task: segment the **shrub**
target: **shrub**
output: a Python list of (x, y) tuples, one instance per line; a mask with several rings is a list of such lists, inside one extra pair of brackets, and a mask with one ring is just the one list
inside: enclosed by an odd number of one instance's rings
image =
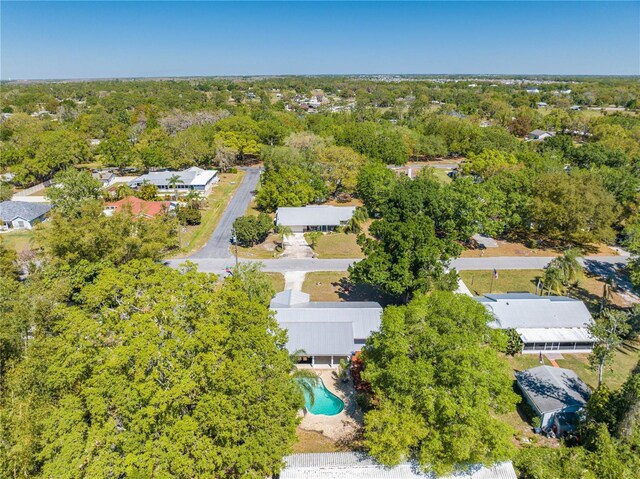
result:
[(186, 208), (178, 208), (177, 213), (177, 217), (181, 225), (199, 225), (201, 222), (201, 212), (195, 209), (190, 208)]
[(507, 339), (507, 343), (505, 351), (508, 355), (514, 356), (521, 353), (523, 349), (523, 344), (521, 339), (519, 335), (515, 329), (507, 329), (506, 331)]
[(249, 247), (264, 241), (273, 227), (273, 220), (266, 213), (262, 213), (257, 216), (245, 216), (239, 217), (234, 221), (233, 228), (236, 239), (238, 244), (245, 247)]
[(369, 393), (361, 391), (355, 393), (355, 400), (357, 404), (364, 413), (372, 409), (371, 398)]

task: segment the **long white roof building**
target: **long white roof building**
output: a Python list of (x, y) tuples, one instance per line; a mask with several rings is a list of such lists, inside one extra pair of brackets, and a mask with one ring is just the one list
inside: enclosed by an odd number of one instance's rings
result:
[(207, 170), (197, 167), (192, 167), (182, 171), (173, 171), (169, 170), (165, 171), (150, 172), (139, 177), (129, 183), (129, 186), (135, 188), (146, 182), (156, 185), (161, 190), (172, 190), (173, 188), (170, 183), (170, 178), (175, 175), (178, 176), (181, 182), (176, 185), (176, 189), (181, 190), (187, 190), (208, 191), (212, 185), (219, 181), (217, 170)]
[[(405, 462), (393, 467), (385, 467), (376, 462), (370, 457), (360, 453), (350, 452), (337, 452), (333, 453), (310, 453), (290, 455), (284, 458), (286, 466), (280, 473), (280, 479), (439, 479), (434, 475), (420, 472), (416, 464)], [(517, 479), (515, 471), (511, 462), (507, 461), (488, 467), (480, 465), (472, 465), (468, 469), (446, 476), (440, 476), (440, 479)]]
[(578, 300), (562, 296), (540, 296), (529, 293), (510, 293), (506, 294), (491, 294), (474, 298), (489, 310), (496, 320), (489, 326), (500, 329), (512, 329), (516, 330), (524, 344), (524, 352), (534, 352), (556, 350), (567, 352), (589, 352), (593, 347), (594, 340), (587, 329), (593, 320), (591, 315), (583, 302)]

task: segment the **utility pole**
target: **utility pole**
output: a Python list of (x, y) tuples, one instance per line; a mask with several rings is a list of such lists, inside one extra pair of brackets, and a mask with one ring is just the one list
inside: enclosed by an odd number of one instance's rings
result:
[(231, 239), (232, 242), (234, 246), (235, 260), (235, 264), (237, 270), (238, 264), (238, 251), (237, 238), (234, 234)]

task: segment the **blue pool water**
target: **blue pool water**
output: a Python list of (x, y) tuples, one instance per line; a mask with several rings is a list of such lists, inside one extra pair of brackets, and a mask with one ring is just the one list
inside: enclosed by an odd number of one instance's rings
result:
[[(314, 388), (314, 400), (312, 405), (308, 392), (304, 391), (305, 399), (305, 406), (308, 412), (317, 415), (325, 415), (330, 416), (338, 414), (344, 409), (344, 405), (343, 401), (327, 389), (324, 385), (321, 379), (319, 380)], [(304, 381), (304, 378), (299, 380)]]

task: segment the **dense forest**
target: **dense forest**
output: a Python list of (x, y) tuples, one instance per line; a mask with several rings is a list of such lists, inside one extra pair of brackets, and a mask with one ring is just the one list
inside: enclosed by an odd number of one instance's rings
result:
[[(267, 308), (274, 289), (258, 268), (242, 268), (223, 280), (198, 271), (192, 263), (176, 271), (161, 263), (177, 247), (178, 224), (171, 216), (137, 222), (128, 212), (104, 217), (99, 185), (75, 171), (107, 168), (134, 173), (163, 168), (208, 167), (223, 169), (258, 163), (264, 168), (255, 204), (263, 215), (244, 221), (249, 243), (262, 241), (273, 224), (269, 214), (279, 207), (358, 199), (371, 223), (358, 240), (366, 257), (349, 270), (351, 281), (373, 285), (397, 300), (384, 312), (381, 331), (370, 338), (363, 354), (366, 378), (376, 399), (365, 416), (363, 447), (386, 465), (411, 457), (438, 472), (450, 472), (456, 465), (512, 458), (523, 477), (631, 478), (640, 467), (640, 371), (636, 370), (619, 390), (598, 389), (591, 400), (580, 443), (556, 448), (530, 447), (516, 451), (511, 442), (512, 431), (495, 416), (513, 408), (516, 401), (505, 363), (498, 356), (507, 350), (507, 337), (486, 326), (492, 319), (479, 304), (453, 294), (458, 276), (446, 267), (476, 232), (521, 241), (533, 247), (546, 244), (586, 251), (601, 243), (625, 247), (633, 254), (627, 270), (632, 283), (640, 285), (640, 82), (622, 78), (436, 78), (287, 77), (261, 78), (9, 83), (0, 84), (0, 200), (9, 199), (18, 190), (55, 177), (60, 188), (50, 193), (54, 208), (46, 227), (35, 231), (33, 256), (20, 258), (0, 240), (0, 477), (20, 477), (174, 477), (263, 478), (280, 471), (282, 457), (291, 451), (303, 397), (292, 376), (293, 364), (285, 349), (286, 337)], [(390, 166), (422, 164), (428, 160), (459, 164), (451, 181), (442, 182), (426, 167), (412, 177), (397, 174)], [(524, 139), (535, 128), (553, 133), (542, 142)]]

